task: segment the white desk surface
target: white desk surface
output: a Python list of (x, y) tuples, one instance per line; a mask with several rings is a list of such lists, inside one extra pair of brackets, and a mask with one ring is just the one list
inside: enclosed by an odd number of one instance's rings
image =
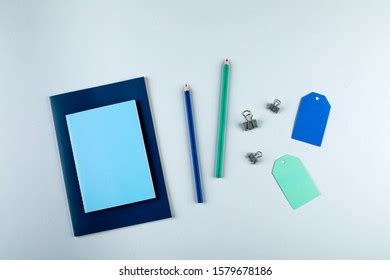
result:
[[(389, 178), (390, 62), (390, 1), (191, 1), (73, 1), (0, 1), (0, 185), (2, 218), (0, 224), (0, 258), (5, 259), (319, 259), (377, 259), (390, 258), (390, 191)], [(132, 78), (147, 76), (156, 130), (171, 206), (174, 214), (173, 218), (77, 238), (73, 236), (48, 96)], [(302, 159), (321, 192), (321, 196), (298, 210), (291, 209), (271, 174), (273, 160), (286, 153), (297, 155)], [(291, 140), (292, 127), (300, 97), (312, 91), (327, 95), (332, 107), (322, 148)], [(226, 179), (213, 179), (221, 62), (226, 56), (232, 60), (232, 72), (226, 157)], [(205, 194), (207, 202), (203, 205), (194, 204), (194, 191), (183, 99), (181, 88), (187, 81), (192, 87)], [(245, 133), (238, 127), (243, 109), (251, 109), (256, 118), (261, 120), (261, 128)], [(244, 153), (260, 150), (265, 154), (262, 163), (255, 166), (249, 165)], [(275, 98), (282, 99), (282, 111), (276, 115), (264, 109), (265, 104)]]

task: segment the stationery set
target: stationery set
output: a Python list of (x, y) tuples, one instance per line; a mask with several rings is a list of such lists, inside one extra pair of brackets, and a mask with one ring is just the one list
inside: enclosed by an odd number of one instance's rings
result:
[[(50, 98), (59, 152), (74, 234), (76, 236), (168, 218), (172, 217), (159, 154), (147, 89), (144, 77), (52, 96)], [(292, 208), (297, 209), (321, 194), (318, 190), (302, 161), (297, 156), (285, 155), (275, 160), (271, 173)], [(321, 146), (331, 106), (325, 96), (314, 92), (301, 98), (291, 138), (313, 145)], [(215, 177), (222, 179), (224, 175), (224, 160), (227, 142), (226, 135), (228, 114), (229, 82), (231, 71), (231, 60), (225, 59), (222, 64), (218, 129), (216, 133)], [(183, 90), (190, 154), (192, 162), (195, 199), (196, 203), (205, 203), (198, 149), (195, 118), (196, 112), (192, 103), (192, 93), (189, 84), (185, 84)], [(241, 113), (245, 120), (241, 125), (244, 131), (259, 128), (260, 121), (254, 119), (251, 111), (246, 110)], [(254, 151), (246, 155), (250, 164), (258, 164), (263, 156), (262, 151)], [(279, 113), (281, 101), (276, 99), (265, 107), (274, 113)]]

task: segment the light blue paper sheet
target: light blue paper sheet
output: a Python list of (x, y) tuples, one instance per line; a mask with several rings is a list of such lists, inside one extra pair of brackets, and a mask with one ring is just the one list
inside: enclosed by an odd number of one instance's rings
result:
[(66, 119), (70, 136), (84, 208), (86, 213), (150, 199), (155, 198), (155, 194), (147, 157), (142, 133), (135, 100), (66, 115)]

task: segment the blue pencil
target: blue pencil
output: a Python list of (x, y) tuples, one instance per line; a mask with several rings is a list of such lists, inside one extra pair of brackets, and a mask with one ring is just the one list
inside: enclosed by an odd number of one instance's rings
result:
[(188, 84), (185, 84), (184, 89), (184, 94), (186, 110), (187, 119), (189, 134), (190, 144), (191, 148), (192, 162), (194, 177), (195, 186), (197, 202), (202, 204), (204, 201), (202, 188), (200, 171), (198, 155), (196, 141), (195, 127), (192, 108), (191, 98), (189, 86)]

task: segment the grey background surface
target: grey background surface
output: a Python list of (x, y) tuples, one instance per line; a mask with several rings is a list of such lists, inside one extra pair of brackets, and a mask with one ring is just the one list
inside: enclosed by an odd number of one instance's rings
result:
[[(390, 117), (390, 1), (164, 1), (0, 1), (0, 198), (0, 259), (180, 259), (184, 258), (197, 259), (390, 259), (389, 121)], [(56, 94), (133, 78), (146, 75), (167, 186), (174, 218), (76, 238), (73, 236), (48, 96)], [(273, 160), (287, 153), (300, 156), (322, 193), (319, 198), (295, 211), (291, 209), (271, 174)], [(290, 136), (300, 97), (312, 91), (325, 94), (331, 103), (332, 108), (322, 148), (292, 140)], [(220, 180), (213, 178), (221, 61), (225, 57), (232, 59), (232, 71), (226, 157), (226, 178)], [(194, 203), (191, 165), (181, 89), (185, 81), (192, 85), (204, 186), (207, 203), (201, 205)], [(244, 134), (238, 126), (243, 109), (250, 109), (261, 122), (261, 128)], [(261, 164), (252, 167), (244, 157), (245, 152), (261, 150), (265, 156)], [(265, 110), (264, 105), (275, 98), (281, 98), (283, 109), (277, 116)]]

